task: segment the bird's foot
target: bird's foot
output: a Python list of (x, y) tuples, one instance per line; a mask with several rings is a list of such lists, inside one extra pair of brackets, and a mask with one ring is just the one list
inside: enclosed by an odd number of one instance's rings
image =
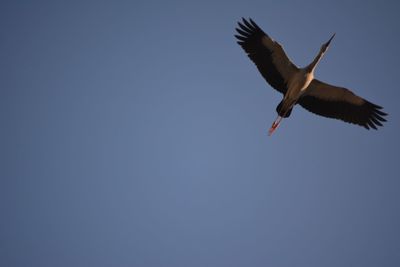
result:
[(271, 136), (273, 132), (277, 129), (280, 124), (281, 120), (282, 122), (282, 117), (280, 116), (278, 116), (276, 120), (273, 123), (271, 127), (268, 132), (268, 136)]

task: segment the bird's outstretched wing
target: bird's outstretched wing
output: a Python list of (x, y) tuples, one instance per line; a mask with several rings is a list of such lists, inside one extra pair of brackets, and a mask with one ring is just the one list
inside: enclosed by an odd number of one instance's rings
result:
[(240, 34), (235, 36), (238, 40), (238, 44), (243, 48), (250, 58), (256, 65), (262, 75), (271, 86), (283, 94), (285, 94), (287, 90), (287, 82), (298, 69), (289, 59), (281, 45), (268, 36), (253, 20), (249, 19), (249, 21), (243, 18), (242, 22), (238, 22), (239, 27), (235, 30)]
[(318, 80), (314, 79), (309, 86), (303, 96), (299, 99), (298, 103), (304, 108), (311, 112), (325, 117), (339, 119), (344, 121), (362, 126), (368, 129), (372, 128), (377, 130), (377, 126), (384, 126), (381, 124), (387, 120), (384, 118), (387, 114), (380, 110), (383, 108), (374, 104), (356, 95), (348, 89), (334, 86), (325, 83)]

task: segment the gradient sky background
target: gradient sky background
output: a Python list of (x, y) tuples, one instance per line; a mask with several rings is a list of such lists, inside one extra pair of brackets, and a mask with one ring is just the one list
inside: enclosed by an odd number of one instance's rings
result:
[[(399, 78), (400, 5), (397, 1), (172, 1), (2, 1), (0, 5), (0, 176), (0, 266), (150, 266), (192, 267), (209, 266), (266, 266), (270, 267), (313, 266), (400, 266), (399, 121)], [(283, 44), (291, 59), (300, 66), (308, 65), (322, 44), (336, 31), (336, 37), (316, 73), (321, 80), (350, 88), (360, 95), (384, 107), (390, 121), (380, 131), (370, 131), (338, 121), (317, 117), (298, 106), (272, 137), (267, 137), (267, 130), (276, 116), (275, 108), (282, 97), (270, 88), (233, 38), (236, 21), (242, 17), (251, 17), (269, 34)]]

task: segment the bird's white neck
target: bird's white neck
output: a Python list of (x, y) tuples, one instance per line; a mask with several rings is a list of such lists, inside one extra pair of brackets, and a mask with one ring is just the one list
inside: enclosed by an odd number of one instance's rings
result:
[(318, 54), (315, 58), (306, 68), (308, 72), (313, 73), (317, 65), (320, 61), (324, 55), (324, 53), (321, 49)]

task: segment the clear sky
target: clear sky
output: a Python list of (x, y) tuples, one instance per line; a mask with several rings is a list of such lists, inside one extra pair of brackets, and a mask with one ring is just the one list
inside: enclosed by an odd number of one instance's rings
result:
[[(399, 107), (399, 69), (400, 3), (393, 1), (142, 1), (1, 1), (0, 9), (0, 266), (77, 267), (91, 266), (186, 267), (255, 266), (260, 267), (319, 266), (345, 267), (400, 266), (400, 242)], [(353, 89), (358, 94), (384, 107), (389, 116), (385, 127), (375, 131), (316, 116), (298, 106), (271, 138), (266, 133), (276, 116), (275, 109), (281, 98), (280, 94), (270, 88), (233, 38), (236, 22), (242, 17), (252, 17), (263, 29), (284, 46), (291, 59), (299, 66), (309, 64), (321, 45), (336, 31), (336, 36), (316, 72), (316, 76), (323, 81)]]

